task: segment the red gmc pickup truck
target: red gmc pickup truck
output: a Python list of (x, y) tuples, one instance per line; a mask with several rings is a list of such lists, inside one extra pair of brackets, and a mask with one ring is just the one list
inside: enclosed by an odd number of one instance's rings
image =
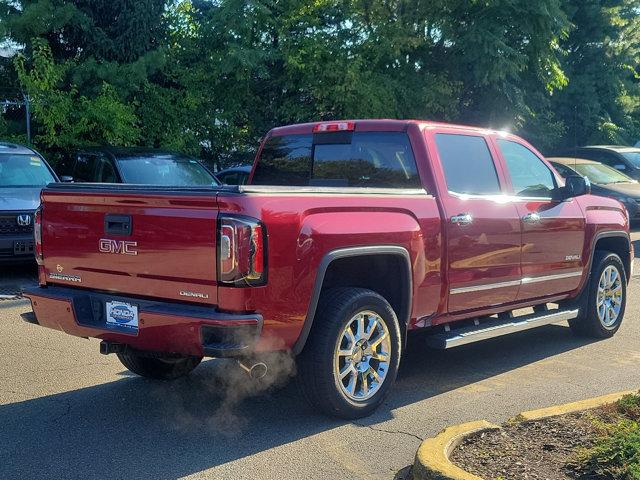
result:
[(100, 338), (102, 353), (116, 353), (125, 367), (140, 375), (167, 380), (189, 373), (205, 357), (238, 357), (256, 376), (265, 373), (261, 354), (286, 350), (296, 356), (300, 381), (308, 399), (326, 413), (353, 419), (370, 414), (382, 402), (394, 383), (408, 331), (426, 330), (427, 345), (443, 349), (566, 320), (575, 333), (598, 338), (612, 337), (622, 323), (633, 256), (626, 211), (618, 201), (591, 195), (587, 181), (581, 177), (561, 178), (532, 146), (510, 133), (421, 121), (364, 120), (293, 125), (270, 130), (259, 149), (248, 186), (181, 188), (104, 184), (50, 184), (43, 192), (35, 227), (40, 286), (26, 293), (34, 309), (24, 319), (77, 336)]

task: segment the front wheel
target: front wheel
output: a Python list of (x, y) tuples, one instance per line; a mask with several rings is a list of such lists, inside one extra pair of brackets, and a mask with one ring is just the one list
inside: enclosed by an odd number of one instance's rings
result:
[(401, 338), (399, 324), (394, 310), (384, 298), (373, 291), (359, 288), (337, 288), (325, 292), (322, 296), (309, 338), (299, 359), (299, 379), (304, 395), (313, 406), (327, 414), (350, 419), (359, 418), (369, 415), (381, 404), (395, 381), (401, 354)]
[(574, 333), (593, 338), (608, 338), (613, 336), (621, 326), (626, 306), (626, 275), (624, 266), (619, 256), (613, 253), (604, 251), (596, 251), (593, 259), (591, 275), (588, 286), (587, 298), (581, 309), (579, 317), (569, 321), (570, 326)]
[(117, 354), (118, 358), (125, 367), (132, 372), (144, 377), (160, 380), (172, 380), (186, 375), (191, 372), (194, 368), (200, 364), (202, 357), (187, 356), (181, 357), (159, 357), (145, 356), (145, 354), (127, 350)]

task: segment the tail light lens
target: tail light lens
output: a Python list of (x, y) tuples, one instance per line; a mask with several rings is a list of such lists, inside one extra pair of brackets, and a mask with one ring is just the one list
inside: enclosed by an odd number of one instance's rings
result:
[(355, 122), (330, 122), (328, 123), (319, 123), (313, 127), (313, 133), (324, 133), (346, 131), (355, 131)]
[(251, 286), (262, 285), (266, 283), (266, 229), (258, 220), (249, 217), (231, 216), (221, 216), (218, 220), (218, 247), (217, 264), (218, 268), (217, 277), (220, 283), (236, 286)]
[(34, 246), (35, 258), (38, 265), (43, 265), (44, 261), (42, 245), (42, 207), (39, 207), (36, 211), (34, 217)]

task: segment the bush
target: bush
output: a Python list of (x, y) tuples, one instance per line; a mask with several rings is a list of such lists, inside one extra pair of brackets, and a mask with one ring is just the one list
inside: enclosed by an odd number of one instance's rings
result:
[(595, 422), (600, 433), (593, 446), (582, 450), (578, 454), (578, 472), (588, 478), (596, 478), (630, 480), (640, 480), (640, 426), (638, 422), (640, 411), (640, 395), (627, 395), (614, 405), (617, 415), (611, 423), (601, 422)]

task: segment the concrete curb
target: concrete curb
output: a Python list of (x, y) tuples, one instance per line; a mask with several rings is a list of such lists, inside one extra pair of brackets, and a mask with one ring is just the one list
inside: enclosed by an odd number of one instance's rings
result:
[(499, 429), (500, 427), (484, 420), (447, 427), (435, 437), (424, 440), (418, 449), (412, 470), (413, 480), (482, 480), (481, 478), (467, 472), (453, 464), (449, 459), (449, 455), (460, 443), (466, 437), (471, 434), (483, 431)]
[[(481, 420), (448, 427), (434, 437), (423, 441), (417, 452), (412, 469), (412, 480), (483, 480), (482, 478), (465, 471), (452, 463), (449, 459), (451, 452), (467, 437), (472, 434), (502, 428), (485, 420)], [(585, 400), (534, 410), (523, 412), (509, 421), (532, 421), (591, 409), (617, 401), (625, 395), (637, 393), (636, 389), (606, 395)]]
[(624, 391), (584, 400), (545, 408), (523, 412), (517, 416), (512, 420), (529, 421), (542, 419), (560, 415), (578, 412), (595, 408), (618, 401), (625, 395), (637, 393), (637, 390)]

